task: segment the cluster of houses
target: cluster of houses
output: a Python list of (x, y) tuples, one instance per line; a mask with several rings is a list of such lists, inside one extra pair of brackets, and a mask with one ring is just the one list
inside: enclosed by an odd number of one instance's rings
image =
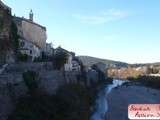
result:
[[(80, 65), (77, 61), (73, 59), (75, 56), (76, 55), (72, 52), (70, 52), (60, 47), (59, 47), (55, 49), (53, 48), (52, 43), (48, 43), (46, 42), (47, 40), (46, 27), (43, 26), (39, 24), (34, 21), (34, 15), (32, 10), (30, 11), (28, 19), (23, 17), (12, 16), (12, 13), (11, 8), (6, 5), (0, 0), (0, 15), (2, 12), (8, 12), (7, 15), (8, 16), (10, 17), (10, 24), (9, 23), (5, 23), (9, 25), (10, 26), (12, 20), (14, 22), (17, 28), (17, 33), (19, 37), (19, 46), (18, 51), (22, 54), (29, 56), (30, 60), (28, 61), (33, 61), (37, 58), (41, 58), (42, 56), (43, 53), (44, 55), (49, 57), (59, 52), (63, 52), (67, 53), (68, 56), (67, 63), (64, 65), (65, 71), (80, 71)], [(10, 31), (8, 29), (8, 36), (6, 37), (10, 38), (9, 33), (10, 35)], [(0, 32), (3, 33), (5, 32)]]
[[(51, 58), (57, 54), (62, 53), (66, 53), (67, 55), (67, 60), (65, 64), (64, 65), (64, 70), (67, 71), (68, 75), (71, 75), (71, 73), (75, 73), (77, 77), (81, 74), (82, 75), (83, 74), (87, 80), (87, 84), (89, 85), (90, 83), (98, 81), (100, 79), (105, 79), (105, 74), (104, 72), (106, 68), (106, 65), (102, 63), (98, 63), (94, 66), (97, 66), (93, 68), (90, 66), (84, 65), (81, 60), (76, 57), (74, 52), (71, 52), (66, 50), (61, 47), (57, 47), (56, 49), (53, 48), (51, 43), (47, 43), (46, 40), (47, 42), (46, 28), (43, 26), (39, 24), (34, 21), (34, 15), (32, 9), (29, 14), (29, 19), (27, 19), (23, 17), (12, 16), (11, 13), (11, 9), (0, 1), (0, 11), (4, 9), (10, 12), (7, 14), (15, 24), (17, 28), (17, 33), (19, 37), (19, 44), (18, 51), (22, 54), (29, 56), (30, 59), (28, 60), (31, 62), (35, 61), (38, 58), (42, 58), (43, 56), (44, 55)], [(8, 39), (9, 37), (10, 33), (8, 31)], [(76, 79), (77, 78), (70, 78), (72, 79)], [(82, 67), (83, 65), (83, 69)], [(83, 73), (84, 71), (84, 75)], [(86, 73), (86, 77), (85, 75)]]
[(76, 58), (75, 60), (76, 57), (74, 52), (70, 52), (66, 50), (59, 46), (59, 47), (54, 50), (54, 54), (65, 53), (67, 54), (67, 60), (65, 64), (64, 65), (64, 70), (67, 71), (80, 71), (81, 69), (81, 67), (79, 62)]

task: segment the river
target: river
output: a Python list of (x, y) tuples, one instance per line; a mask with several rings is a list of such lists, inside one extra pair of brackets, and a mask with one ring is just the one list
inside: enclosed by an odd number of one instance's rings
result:
[(106, 85), (106, 86), (103, 90), (102, 89), (98, 95), (96, 102), (96, 107), (95, 105), (96, 110), (95, 111), (91, 117), (91, 120), (105, 120), (105, 117), (108, 110), (108, 107), (107, 96), (111, 91), (113, 88), (120, 86), (127, 81), (118, 80), (114, 80), (113, 79), (112, 84)]

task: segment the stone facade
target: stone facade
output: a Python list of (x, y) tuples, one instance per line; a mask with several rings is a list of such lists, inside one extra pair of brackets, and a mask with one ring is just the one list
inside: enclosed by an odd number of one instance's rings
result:
[(56, 47), (54, 54), (60, 54), (62, 52), (66, 53), (68, 57), (66, 63), (64, 65), (64, 70), (67, 71), (72, 71), (73, 69), (73, 63), (72, 65), (73, 58), (75, 54), (72, 53), (74, 52), (70, 52), (60, 47), (58, 47), (57, 49)]
[(45, 48), (46, 41), (47, 37), (46, 32), (46, 28), (28, 19), (21, 17), (23, 18), (17, 17), (14, 16), (13, 19), (16, 24), (18, 29), (18, 33), (22, 38), (31, 42), (37, 46), (41, 49), (44, 50)]
[(20, 48), (19, 48), (21, 53), (24, 54), (29, 55), (27, 56), (31, 56), (32, 60), (32, 61), (36, 58), (40, 57), (41, 53), (39, 48), (35, 45), (29, 41), (21, 39), (19, 39)]
[(72, 63), (72, 71), (81, 71), (81, 67), (79, 63), (77, 61), (73, 60)]
[(54, 54), (54, 50), (52, 46), (52, 43), (46, 43), (45, 50), (45, 54), (48, 56), (52, 56)]
[(47, 36), (46, 33), (46, 28), (38, 24), (33, 21), (33, 14), (32, 9), (29, 15), (29, 19), (23, 18), (22, 16), (22, 18), (14, 16), (13, 19), (18, 29), (18, 34), (20, 37), (19, 42), (20, 40), (20, 49), (19, 49), (21, 53), (26, 54), (27, 54), (27, 55), (32, 57), (32, 61), (36, 58), (37, 58), (41, 56), (41, 52), (44, 51), (45, 51), (46, 45)]

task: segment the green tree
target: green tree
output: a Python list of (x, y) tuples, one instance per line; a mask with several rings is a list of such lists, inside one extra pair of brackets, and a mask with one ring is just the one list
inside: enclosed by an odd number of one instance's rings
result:
[(65, 66), (63, 65), (67, 62), (68, 56), (69, 55), (65, 52), (62, 52), (55, 54), (53, 60), (53, 65), (55, 69), (59, 70)]
[(4, 37), (3, 40), (1, 37), (0, 40), (0, 62), (4, 63), (5, 62), (7, 53), (11, 50), (11, 46), (10, 41), (9, 39)]
[(24, 82), (28, 89), (29, 94), (31, 95), (35, 95), (36, 92), (37, 94), (38, 83), (37, 82), (38, 78), (38, 74), (36, 72), (32, 71), (28, 71), (23, 73), (23, 78)]
[(19, 39), (18, 30), (16, 25), (12, 20), (11, 27), (11, 35), (13, 48), (16, 54), (18, 53), (19, 43)]

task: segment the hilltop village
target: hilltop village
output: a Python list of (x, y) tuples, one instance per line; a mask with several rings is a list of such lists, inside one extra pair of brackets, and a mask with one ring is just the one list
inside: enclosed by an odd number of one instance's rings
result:
[[(51, 99), (46, 96), (51, 95), (56, 95), (58, 89), (66, 88), (64, 95), (67, 94), (67, 90), (74, 89), (69, 91), (71, 95), (79, 89), (83, 91), (86, 90), (86, 92), (79, 93), (85, 95), (84, 99), (86, 99), (85, 103), (89, 104), (92, 102), (88, 101), (91, 97), (90, 95), (86, 96), (86, 94), (90, 94), (88, 87), (95, 87), (98, 83), (107, 79), (104, 71), (105, 65), (94, 64), (93, 66), (85, 66), (81, 60), (75, 55), (75, 53), (64, 49), (61, 47), (53, 48), (52, 43), (47, 43), (47, 28), (39, 24), (34, 21), (34, 14), (31, 9), (29, 13), (29, 18), (19, 17), (15, 15), (12, 15), (12, 9), (6, 5), (0, 0), (0, 107), (0, 120), (7, 120), (10, 114), (13, 113), (16, 108), (16, 105), (21, 97), (27, 97), (32, 98), (34, 93), (42, 98), (46, 95), (44, 99)], [(84, 114), (88, 115), (84, 117), (89, 117), (90, 111), (88, 105), (88, 111)], [(65, 97), (64, 96), (64, 100), (72, 96), (72, 95)], [(66, 113), (71, 114), (71, 112), (67, 111), (61, 111)], [(59, 109), (59, 107), (53, 107), (53, 109)], [(83, 98), (83, 96), (78, 96), (80, 97), (78, 100)], [(78, 103), (70, 104), (71, 105), (75, 105)], [(79, 87), (79, 85), (85, 88)], [(66, 86), (72, 86), (67, 88)], [(46, 111), (50, 109), (49, 107)], [(81, 104), (84, 102), (80, 102)], [(66, 87), (60, 87), (65, 86)], [(86, 107), (86, 105), (83, 106)]]
[[(146, 64), (130, 64), (122, 62), (107, 60), (86, 56), (77, 56), (73, 51), (69, 51), (61, 47), (53, 48), (52, 43), (47, 43), (47, 29), (45, 26), (41, 25), (34, 20), (34, 11), (30, 10), (27, 18), (12, 15), (12, 9), (0, 0), (0, 120), (91, 120), (101, 120), (106, 118), (110, 120), (124, 119), (128, 119), (127, 113), (128, 105), (134, 102), (139, 103), (156, 103), (160, 101), (159, 90), (155, 90), (160, 88), (160, 63)], [(112, 93), (109, 92), (113, 89)]]
[(12, 13), (11, 8), (6, 5), (0, 1), (0, 10), (1, 14), (0, 19), (1, 28), (0, 32), (1, 52), (0, 58), (1, 63), (15, 63), (21, 61), (29, 62), (42, 61), (51, 61), (51, 59), (54, 55), (64, 51), (67, 55), (67, 61), (65, 65), (64, 64), (65, 71), (80, 70), (80, 66), (78, 62), (72, 59), (76, 56), (74, 52), (70, 52), (60, 47), (59, 47), (55, 49), (52, 47), (52, 43), (47, 43), (47, 31), (46, 27), (43, 26), (39, 24), (34, 21), (34, 15), (32, 10), (30, 11), (28, 19), (23, 17), (12, 16)]

